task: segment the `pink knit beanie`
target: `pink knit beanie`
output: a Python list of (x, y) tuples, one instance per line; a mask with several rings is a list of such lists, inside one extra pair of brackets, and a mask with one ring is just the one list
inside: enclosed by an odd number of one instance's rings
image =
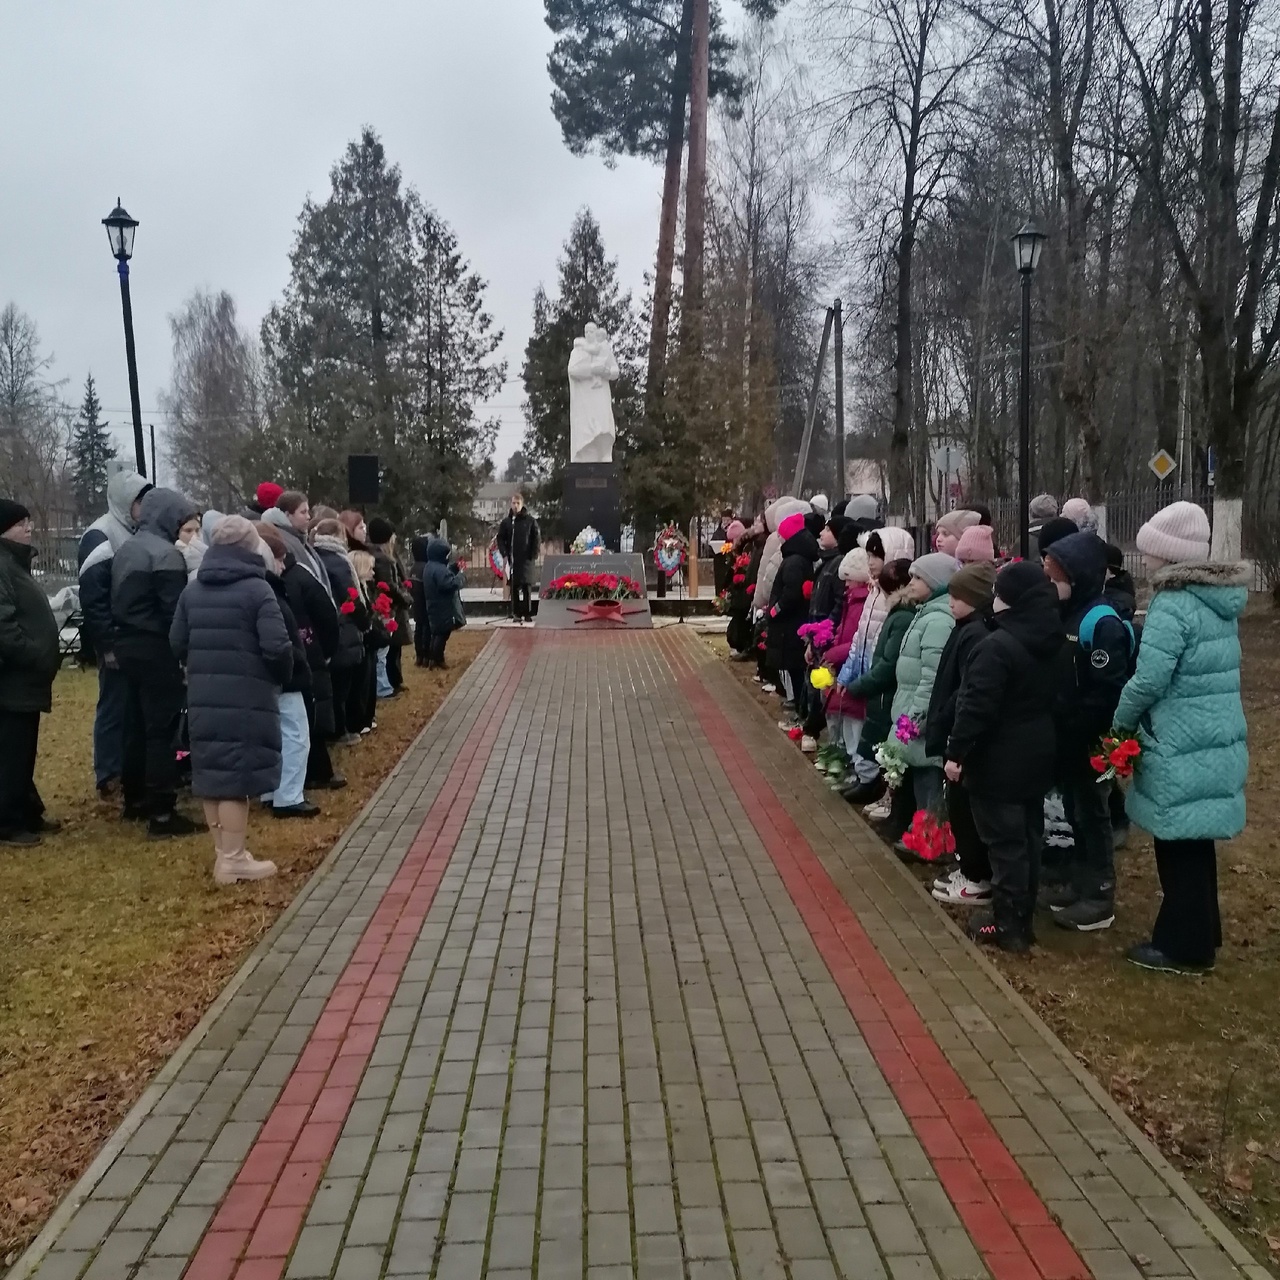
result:
[(786, 517), (779, 523), (778, 532), (782, 541), (786, 541), (801, 531), (805, 526), (805, 514), (797, 512)]
[(730, 542), (736, 542), (746, 531), (745, 525), (739, 520), (734, 519), (726, 528), (726, 540)]
[(1136, 541), (1138, 549), (1145, 554), (1170, 562), (1182, 562), (1208, 559), (1210, 554), (1211, 532), (1209, 520), (1203, 509), (1195, 503), (1180, 500), (1160, 510), (1140, 528)]
[(1061, 516), (1072, 521), (1082, 531), (1091, 531), (1098, 524), (1093, 518), (1092, 508), (1084, 498), (1071, 498), (1064, 503), (1061, 510)]
[(993, 537), (993, 530), (990, 526), (976, 525), (966, 529), (960, 537), (955, 553), (957, 559), (962, 564), (982, 562), (994, 562), (996, 558)]

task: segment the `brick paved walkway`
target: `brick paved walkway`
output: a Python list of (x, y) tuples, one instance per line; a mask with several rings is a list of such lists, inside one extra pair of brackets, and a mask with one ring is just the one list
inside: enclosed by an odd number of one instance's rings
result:
[(772, 727), (699, 639), (672, 628), (626, 637), (499, 632), (373, 803), (130, 1118), (14, 1275), (22, 1280), (259, 1280), (381, 1277), (697, 1278), (1048, 1280), (1266, 1276), (967, 944), (939, 910)]

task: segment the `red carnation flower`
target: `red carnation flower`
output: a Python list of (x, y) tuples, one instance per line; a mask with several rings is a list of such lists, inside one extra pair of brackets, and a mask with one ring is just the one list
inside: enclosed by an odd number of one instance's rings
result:
[(354, 600), (359, 598), (359, 592), (358, 587), (348, 587), (347, 592), (350, 599)]
[(813, 590), (813, 583), (811, 579), (803, 584), (802, 592), (805, 600), (809, 600), (811, 598)]
[(349, 615), (355, 612), (355, 604), (349, 600), (340, 605), (340, 613)]
[(379, 590), (384, 592), (388, 592), (390, 590), (389, 586), (386, 582), (380, 581), (376, 585)]

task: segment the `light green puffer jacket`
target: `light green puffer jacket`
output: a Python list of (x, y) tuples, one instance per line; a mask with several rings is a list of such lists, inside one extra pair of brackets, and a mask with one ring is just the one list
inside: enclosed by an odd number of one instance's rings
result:
[(904, 714), (910, 716), (920, 728), (920, 736), (906, 746), (904, 754), (910, 767), (942, 766), (941, 758), (926, 756), (924, 745), (926, 715), (939, 662), (955, 622), (951, 613), (947, 588), (943, 587), (919, 608), (903, 640), (896, 669), (897, 689), (892, 703), (890, 733), (894, 733), (898, 719)]
[(1246, 822), (1245, 785), (1248, 767), (1247, 728), (1240, 695), (1240, 650), (1237, 621), (1247, 602), (1248, 566), (1233, 563), (1189, 562), (1166, 566), (1151, 579), (1155, 592), (1142, 633), (1136, 671), (1123, 690), (1114, 721), (1119, 730), (1135, 733), (1143, 749), (1125, 805), (1132, 821), (1162, 840), (1229, 839), (1241, 833)]

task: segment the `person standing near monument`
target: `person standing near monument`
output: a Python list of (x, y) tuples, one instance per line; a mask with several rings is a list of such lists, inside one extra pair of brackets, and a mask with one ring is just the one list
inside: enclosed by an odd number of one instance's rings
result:
[(535, 565), (540, 552), (540, 534), (537, 522), (525, 508), (523, 496), (518, 490), (512, 497), (510, 510), (500, 525), (497, 536), (497, 547), (505, 562), (505, 568), (511, 592), (512, 615), (517, 624), (532, 621), (531, 608), (531, 586)]

